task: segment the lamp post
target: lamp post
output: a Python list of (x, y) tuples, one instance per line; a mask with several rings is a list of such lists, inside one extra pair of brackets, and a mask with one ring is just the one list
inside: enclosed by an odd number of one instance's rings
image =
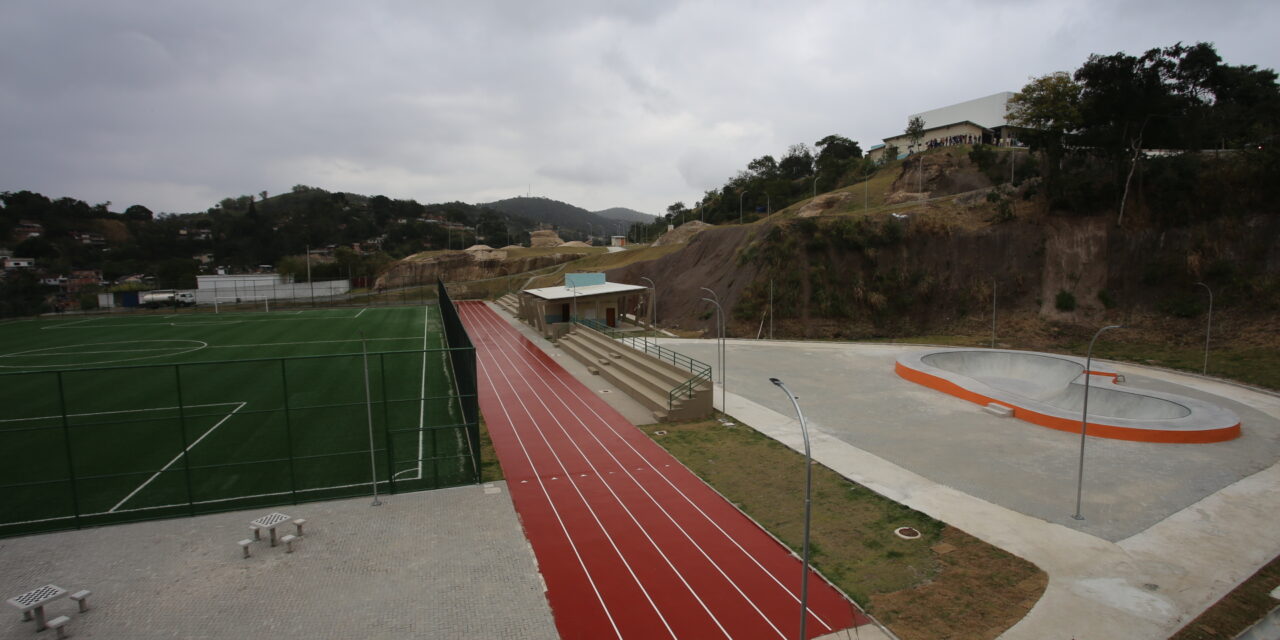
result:
[(1086, 365), (1084, 373), (1085, 381), (1082, 416), (1080, 448), (1077, 490), (1076, 509), (1072, 519), (1081, 520), (1085, 519), (1081, 513), (1081, 506), (1084, 460), (1089, 390), (1091, 374), (1091, 359), (1092, 349), (1098, 337), (1107, 330), (1121, 328), (1121, 325), (1108, 325), (1098, 330), (1090, 343), (1087, 355)]
[(991, 347), (993, 350), (996, 346), (996, 307), (997, 283), (993, 280), (992, 303), (992, 330)]
[(800, 629), (798, 637), (802, 640), (806, 639), (807, 613), (807, 604), (810, 556), (809, 546), (810, 536), (811, 507), (812, 463), (809, 437), (807, 429), (807, 424), (799, 406), (797, 397), (789, 391), (782, 381), (776, 378), (770, 378), (770, 381), (785, 393), (795, 409), (800, 423), (804, 446), (806, 477), (805, 487), (803, 536), (802, 549), (803, 561), (800, 602), (801, 606), (800, 619)]
[(650, 310), (651, 320), (650, 324), (652, 329), (656, 328), (656, 285), (653, 280), (642, 276), (640, 278), (650, 284), (651, 292), (651, 299)]
[(1212, 291), (1204, 282), (1197, 282), (1196, 284), (1205, 288), (1209, 295), (1209, 301), (1208, 314), (1206, 326), (1206, 334), (1203, 369), (1202, 374), (1207, 375), (1207, 367), (1209, 352), (1211, 333), (1211, 328), (1213, 304), (1213, 296)]
[(743, 221), (743, 198), (747, 192), (745, 190), (740, 193), (739, 222), (741, 225)]
[(815, 175), (813, 179), (813, 198), (817, 199), (816, 198), (817, 193), (816, 190), (816, 184), (818, 180), (819, 176), (816, 172)]
[[(727, 377), (725, 369), (724, 325), (723, 318), (723, 311), (718, 299), (702, 298), (703, 300), (714, 304), (717, 310), (717, 325), (719, 330), (718, 347), (719, 355), (718, 362), (721, 374), (722, 400), (722, 412), (727, 412), (727, 390)], [(703, 288), (714, 296), (716, 294), (709, 289)]]

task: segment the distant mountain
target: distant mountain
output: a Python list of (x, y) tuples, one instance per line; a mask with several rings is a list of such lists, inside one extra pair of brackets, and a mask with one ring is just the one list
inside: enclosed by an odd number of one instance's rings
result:
[(632, 222), (651, 223), (655, 220), (655, 216), (626, 208), (618, 207), (611, 208), (594, 212), (596, 215), (613, 220), (618, 220), (630, 223)]
[[(608, 218), (567, 203), (540, 197), (517, 197), (479, 205), (503, 213), (522, 216), (531, 220), (555, 226), (560, 229), (574, 230), (586, 234), (600, 235), (604, 231), (607, 235), (624, 233), (629, 225), (629, 221)], [(646, 221), (653, 221), (650, 216)]]

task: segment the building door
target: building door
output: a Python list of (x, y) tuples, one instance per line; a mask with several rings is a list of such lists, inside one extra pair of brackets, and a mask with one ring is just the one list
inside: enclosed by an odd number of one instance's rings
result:
[(570, 303), (563, 303), (561, 311), (561, 322), (568, 322), (571, 320), (570, 311)]
[(607, 326), (612, 327), (617, 327), (616, 318), (616, 309), (612, 307), (608, 307), (606, 310), (606, 322)]

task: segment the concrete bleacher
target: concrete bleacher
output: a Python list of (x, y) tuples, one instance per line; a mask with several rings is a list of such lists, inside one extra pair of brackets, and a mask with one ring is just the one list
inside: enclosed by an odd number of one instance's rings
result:
[(693, 397), (676, 398), (668, 408), (669, 392), (692, 378), (692, 373), (632, 348), (597, 331), (576, 324), (571, 331), (556, 343), (560, 349), (586, 365), (591, 372), (601, 376), (652, 411), (655, 421), (681, 421), (709, 416), (712, 411), (711, 381), (705, 381), (694, 389)]
[(513, 316), (518, 317), (518, 312), (519, 304), (517, 295), (513, 293), (509, 293), (499, 298), (496, 302), (497, 305), (509, 313)]

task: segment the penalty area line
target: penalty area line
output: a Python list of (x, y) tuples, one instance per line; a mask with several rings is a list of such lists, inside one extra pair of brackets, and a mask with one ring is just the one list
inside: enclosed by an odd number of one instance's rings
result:
[(240, 401), (238, 406), (220, 420), (193, 442), (189, 444), (186, 448), (150, 477), (109, 510), (105, 513), (110, 513), (114, 512), (121, 506), (153, 481), (162, 473), (184, 456), (194, 447), (215, 430), (246, 406), (247, 402)]

